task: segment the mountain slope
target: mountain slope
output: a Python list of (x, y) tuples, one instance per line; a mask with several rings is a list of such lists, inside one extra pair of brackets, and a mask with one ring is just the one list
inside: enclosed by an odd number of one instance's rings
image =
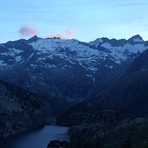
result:
[[(0, 78), (6, 81), (19, 86), (35, 93), (46, 98), (53, 109), (53, 112), (57, 111), (57, 113), (62, 111), (70, 105), (81, 101), (91, 95), (94, 90), (99, 83), (99, 87), (112, 76), (109, 75), (114, 71), (119, 72), (115, 69), (121, 66), (126, 68), (119, 68), (121, 72), (123, 71), (122, 76), (128, 65), (128, 61), (131, 61), (143, 52), (148, 48), (148, 42), (143, 40), (139, 35), (136, 35), (127, 40), (123, 39), (120, 40), (104, 38), (97, 39), (94, 41), (87, 43), (79, 41), (74, 39), (70, 40), (63, 40), (59, 38), (51, 38), (43, 39), (36, 36), (28, 40), (23, 39), (16, 41), (11, 41), (0, 45)], [(114, 77), (116, 80), (118, 75), (115, 74)]]
[(30, 130), (39, 126), (46, 124), (50, 117), (50, 110), (45, 102), (35, 94), (27, 91), (23, 89), (10, 84), (0, 80), (0, 138), (5, 137), (29, 130)]
[(148, 91), (147, 93), (148, 87), (148, 80), (147, 82), (148, 76), (148, 50), (146, 50), (132, 61), (128, 61), (128, 63), (124, 63), (124, 64), (113, 71), (112, 72), (108, 77), (104, 77), (104, 80), (102, 80), (102, 85), (98, 84), (92, 95), (89, 99), (99, 103), (101, 105), (106, 108), (120, 108), (128, 111), (131, 113), (139, 116), (148, 115), (148, 106), (147, 108), (148, 100)]

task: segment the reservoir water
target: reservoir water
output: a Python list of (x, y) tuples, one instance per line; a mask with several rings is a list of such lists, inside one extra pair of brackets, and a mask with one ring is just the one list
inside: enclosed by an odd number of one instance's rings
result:
[(47, 148), (48, 143), (52, 140), (58, 139), (61, 140), (68, 140), (68, 137), (67, 133), (68, 127), (58, 126), (54, 126), (48, 125), (50, 126), (45, 126), (42, 128), (35, 130), (23, 133), (13, 137), (8, 138), (5, 142), (6, 148)]

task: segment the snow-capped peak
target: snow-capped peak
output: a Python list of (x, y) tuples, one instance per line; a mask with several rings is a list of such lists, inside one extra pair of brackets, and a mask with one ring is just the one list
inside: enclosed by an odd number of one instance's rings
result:
[[(46, 65), (50, 65), (50, 63), (45, 63), (49, 60), (50, 61), (54, 59), (60, 59), (72, 64), (78, 64), (85, 69), (90, 69), (95, 72), (98, 68), (98, 64), (102, 62), (111, 61), (115, 64), (119, 64), (124, 61), (125, 61), (129, 58), (135, 56), (140, 53), (147, 49), (148, 47), (143, 40), (141, 36), (137, 35), (127, 40), (124, 39), (120, 40), (104, 38), (99, 38), (94, 41), (87, 43), (79, 41), (75, 39), (65, 40), (58, 38), (40, 38), (36, 36), (33, 37), (26, 41), (26, 40), (17, 41), (9, 43), (3, 44), (2, 43), (0, 52), (1, 60), (1, 65), (5, 66), (6, 64), (11, 66), (11, 63), (16, 64), (17, 63), (21, 63), (32, 58), (32, 57), (36, 57), (36, 61), (35, 62), (39, 63), (45, 66)], [(108, 64), (110, 65), (105, 67), (113, 66), (112, 64)]]

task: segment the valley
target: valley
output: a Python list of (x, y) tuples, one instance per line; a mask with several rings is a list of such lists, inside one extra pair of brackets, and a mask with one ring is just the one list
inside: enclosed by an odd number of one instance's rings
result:
[[(148, 41), (144, 41), (140, 35), (136, 35), (127, 40), (125, 39), (116, 40), (118, 39), (99, 38), (90, 42), (82, 42), (75, 39), (65, 40), (58, 38), (42, 38), (35, 36), (27, 40), (23, 39), (15, 41), (10, 41), (0, 44), (0, 91), (1, 96), (0, 101), (0, 115), (1, 120), (0, 127), (1, 137), (5, 137), (33, 129), (40, 126), (51, 123), (53, 118), (57, 118), (58, 125), (71, 126), (68, 131), (71, 142), (75, 148), (81, 143), (86, 143), (86, 145), (80, 145), (85, 148), (88, 143), (92, 146), (96, 147), (97, 144), (101, 147), (105, 147), (104, 143), (108, 143), (106, 147), (111, 147), (108, 142), (110, 141), (117, 143), (113, 145), (123, 148), (125, 142), (130, 139), (130, 143), (135, 147), (147, 146), (147, 142), (148, 136), (146, 132), (148, 129), (147, 125), (148, 111), (148, 80)], [(78, 140), (81, 135), (85, 131), (87, 137), (82, 138), (80, 143)], [(137, 133), (144, 137), (144, 138), (137, 142)], [(135, 132), (135, 137), (130, 136)], [(115, 137), (121, 137), (118, 139)]]

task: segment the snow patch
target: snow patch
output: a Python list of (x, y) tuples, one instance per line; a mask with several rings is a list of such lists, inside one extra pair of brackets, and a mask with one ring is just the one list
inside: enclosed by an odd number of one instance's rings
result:
[(21, 56), (16, 56), (15, 58), (16, 62), (22, 61), (21, 60)]
[(52, 64), (51, 65), (49, 64), (44, 65), (49, 68), (56, 68), (56, 65)]
[(103, 42), (104, 41), (100, 38), (99, 38), (94, 41), (89, 42), (90, 45), (95, 47), (96, 49), (99, 45), (99, 44)]
[(87, 77), (94, 77), (92, 75), (86, 74)]
[(38, 65), (32, 64), (29, 65), (32, 67), (36, 67)]
[(11, 52), (7, 53), (11, 56), (14, 56), (19, 54), (23, 52), (22, 50), (14, 48), (9, 48), (9, 51)]
[(104, 66), (107, 67), (108, 67), (112, 69), (113, 67), (114, 66), (106, 65)]
[(134, 38), (133, 41), (136, 42), (143, 42), (145, 41), (139, 38)]
[(0, 66), (7, 66), (7, 63), (3, 62), (5, 61), (0, 60)]
[(89, 70), (93, 71), (97, 71), (98, 69), (94, 67), (88, 67)]

